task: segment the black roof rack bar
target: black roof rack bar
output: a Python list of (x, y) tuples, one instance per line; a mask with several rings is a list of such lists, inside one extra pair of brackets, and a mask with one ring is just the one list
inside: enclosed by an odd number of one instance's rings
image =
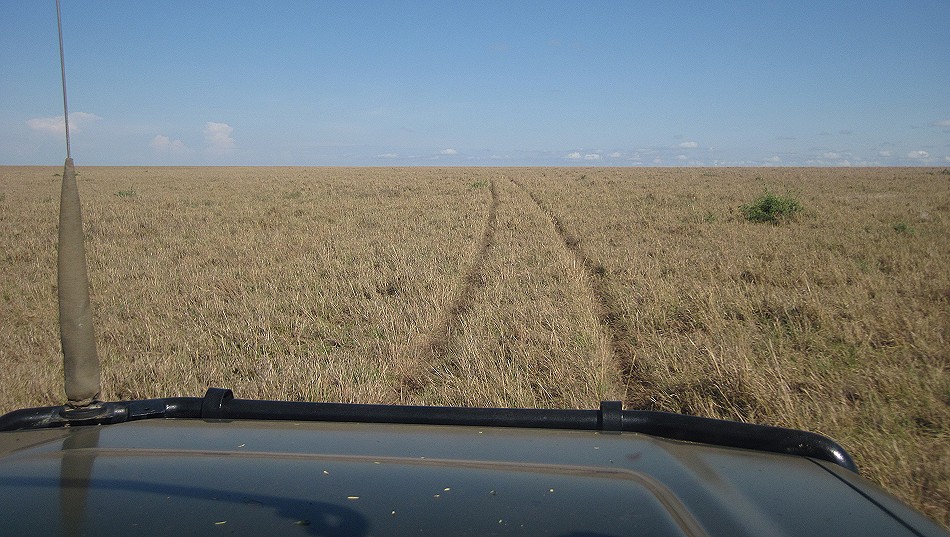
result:
[(103, 403), (90, 408), (73, 409), (62, 406), (17, 410), (0, 417), (0, 431), (87, 425), (101, 425), (155, 418), (183, 418), (217, 420), (274, 420), (508, 427), (636, 432), (670, 439), (809, 457), (834, 463), (854, 472), (858, 471), (854, 461), (844, 448), (825, 436), (805, 431), (654, 411), (622, 410), (619, 402), (603, 402), (599, 410), (493, 408), (480, 408), (301, 402), (235, 399), (230, 389), (210, 388), (203, 398), (182, 397)]

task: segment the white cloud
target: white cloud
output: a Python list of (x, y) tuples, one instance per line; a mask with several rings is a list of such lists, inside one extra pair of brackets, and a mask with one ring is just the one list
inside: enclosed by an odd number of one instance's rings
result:
[[(54, 117), (36, 118), (27, 120), (28, 127), (36, 131), (54, 135), (65, 135), (65, 119), (61, 116), (52, 116)], [(69, 115), (71, 133), (81, 132), (85, 126), (95, 121), (101, 120), (103, 118), (94, 114), (83, 112), (74, 112)]]
[(376, 155), (376, 158), (389, 159), (393, 159), (398, 158), (399, 155), (395, 153), (386, 153), (382, 154)]
[(154, 137), (150, 142), (150, 146), (157, 152), (164, 153), (181, 154), (190, 152), (190, 149), (179, 139), (172, 140), (167, 136), (159, 134)]
[(893, 153), (889, 150), (880, 150), (882, 151), (878, 151), (878, 155), (882, 157), (890, 157), (892, 154)]
[(207, 122), (203, 132), (208, 152), (219, 155), (228, 153), (232, 151), (236, 148), (236, 142), (231, 136), (234, 129), (226, 123)]
[(439, 152), (440, 155), (456, 155), (458, 154), (457, 150), (451, 148), (447, 148), (440, 151)]
[(686, 149), (691, 149), (696, 148), (698, 147), (698, 143), (694, 141), (687, 141), (679, 144), (678, 145), (679, 148)]
[(946, 128), (950, 128), (950, 119), (941, 119), (943, 120), (938, 120), (933, 122), (932, 125), (938, 127)]
[(603, 157), (598, 153), (588, 153), (584, 154), (575, 151), (568, 154), (563, 158), (574, 160), (599, 160)]
[(61, 135), (65, 133), (65, 122), (63, 117), (50, 117), (48, 118), (37, 118), (31, 119), (26, 122), (30, 128), (36, 131), (57, 135)]
[(608, 156), (612, 158), (618, 158), (622, 157), (622, 154), (619, 152), (613, 152), (612, 154), (611, 152)]
[(154, 150), (162, 150), (169, 147), (172, 143), (170, 139), (166, 136), (162, 135), (157, 135), (151, 140), (150, 145)]
[(919, 160), (928, 159), (930, 156), (928, 152), (921, 150), (912, 151), (907, 154), (907, 158), (912, 159)]
[(688, 159), (689, 158), (685, 155), (681, 154), (675, 157), (677, 160), (684, 161)]
[(781, 162), (782, 159), (778, 156), (773, 156), (768, 158), (767, 159), (766, 157), (765, 162), (772, 163), (777, 163)]
[(821, 158), (830, 160), (834, 160), (842, 158), (842, 154), (835, 152), (828, 151), (830, 152), (826, 152), (822, 153)]

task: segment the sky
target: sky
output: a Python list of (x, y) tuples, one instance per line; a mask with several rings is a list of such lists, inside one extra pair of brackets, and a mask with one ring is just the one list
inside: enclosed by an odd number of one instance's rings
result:
[[(128, 1), (62, 0), (72, 156), (78, 165), (338, 165), (371, 166), (435, 165), (734, 166), (950, 166), (950, 0), (770, 1), (463, 2), (393, 1)], [(55, 0), (0, 0), (0, 165), (61, 164), (65, 151)]]

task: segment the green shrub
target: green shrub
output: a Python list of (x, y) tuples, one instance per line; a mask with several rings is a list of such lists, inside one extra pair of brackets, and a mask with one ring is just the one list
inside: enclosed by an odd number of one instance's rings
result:
[(115, 193), (117, 196), (124, 197), (136, 197), (136, 192), (134, 189), (134, 182), (130, 184), (129, 190), (121, 190)]
[(778, 196), (767, 190), (750, 205), (744, 205), (740, 207), (740, 211), (745, 218), (752, 222), (765, 222), (777, 224), (784, 220), (790, 219), (803, 210), (801, 204), (793, 198), (789, 197)]
[(897, 233), (902, 234), (906, 234), (910, 235), (914, 234), (914, 230), (911, 226), (906, 223), (901, 221), (894, 223), (892, 227)]

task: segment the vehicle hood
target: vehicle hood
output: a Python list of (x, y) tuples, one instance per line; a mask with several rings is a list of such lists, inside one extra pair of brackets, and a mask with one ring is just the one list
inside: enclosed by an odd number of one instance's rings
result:
[(0, 433), (0, 500), (5, 506), (0, 522), (8, 534), (78, 535), (425, 535), (801, 535), (945, 535), (939, 527), (858, 476), (836, 465), (807, 458), (660, 439), (642, 434), (483, 427), (345, 423), (155, 419), (108, 425)]

